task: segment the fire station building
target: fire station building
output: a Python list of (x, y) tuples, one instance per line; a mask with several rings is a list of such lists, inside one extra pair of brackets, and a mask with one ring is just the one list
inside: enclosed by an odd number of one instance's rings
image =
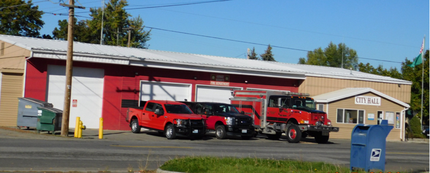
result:
[[(394, 127), (387, 140), (403, 140), (404, 132), (405, 112), (409, 107), (412, 82), (340, 68), (263, 61), (205, 55), (103, 45), (74, 42), (72, 91), (69, 124), (73, 129), (76, 117), (80, 117), (87, 128), (98, 128), (99, 118), (104, 117), (104, 129), (113, 130), (130, 130), (129, 126), (125, 119), (127, 107), (138, 104), (142, 101), (154, 99), (159, 100), (224, 102), (230, 104), (232, 90), (278, 90), (307, 93), (316, 100), (318, 109), (326, 111), (333, 125), (340, 127), (339, 133), (331, 133), (331, 138), (350, 138), (352, 129), (357, 123), (377, 124), (378, 119), (386, 119)], [(58, 109), (63, 109), (65, 86), (65, 68), (67, 56), (67, 41), (0, 35), (0, 126), (17, 126), (18, 98), (23, 97), (33, 98), (51, 103)]]

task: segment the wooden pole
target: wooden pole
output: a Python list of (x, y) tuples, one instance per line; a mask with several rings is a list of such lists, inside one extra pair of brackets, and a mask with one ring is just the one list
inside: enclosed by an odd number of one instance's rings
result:
[(62, 121), (61, 136), (66, 136), (67, 138), (69, 131), (69, 121), (71, 92), (72, 88), (72, 84), (73, 64), (73, 27), (74, 21), (73, 23), (74, 15), (74, 0), (69, 0), (69, 6), (70, 4), (69, 11), (68, 32), (68, 48), (67, 52), (66, 71), (66, 85), (65, 90), (64, 105), (63, 110)]

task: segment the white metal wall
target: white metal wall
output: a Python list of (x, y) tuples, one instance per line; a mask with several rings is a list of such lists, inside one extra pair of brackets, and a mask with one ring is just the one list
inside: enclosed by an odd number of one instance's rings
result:
[(177, 83), (159, 82), (141, 81), (140, 98), (141, 101), (154, 100), (166, 100), (179, 101), (183, 101), (186, 99), (191, 102), (191, 84)]
[[(104, 76), (104, 69), (74, 67), (73, 70), (71, 104), (69, 122), (69, 127), (73, 128), (75, 127), (76, 117), (80, 117), (82, 121), (87, 128), (99, 128), (99, 119), (102, 115), (103, 94)], [(65, 74), (65, 66), (48, 65), (48, 70), (47, 102), (52, 103), (54, 107), (63, 110), (64, 104), (65, 85), (66, 81)]]
[(232, 98), (232, 91), (235, 90), (240, 90), (243, 88), (239, 87), (229, 87), (219, 86), (201, 85), (197, 85), (196, 88), (196, 101), (201, 102), (213, 102), (230, 103), (230, 102), (229, 98)]

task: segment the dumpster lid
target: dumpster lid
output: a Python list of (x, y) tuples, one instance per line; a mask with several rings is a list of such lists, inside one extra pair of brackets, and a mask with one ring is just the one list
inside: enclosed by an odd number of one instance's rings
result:
[(52, 107), (54, 106), (50, 103), (36, 99), (27, 97), (20, 97), (17, 99), (22, 100), (23, 100), (31, 102), (42, 105), (44, 107)]
[(44, 107), (40, 107), (37, 109), (42, 109), (50, 111), (56, 113), (63, 113), (63, 110), (58, 109), (56, 108)]

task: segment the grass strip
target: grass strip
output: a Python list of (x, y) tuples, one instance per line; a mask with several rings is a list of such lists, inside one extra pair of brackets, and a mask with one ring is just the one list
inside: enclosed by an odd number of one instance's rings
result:
[[(350, 168), (321, 162), (311, 162), (292, 160), (278, 160), (272, 159), (250, 158), (240, 158), (226, 157), (222, 158), (214, 157), (205, 157), (198, 156), (194, 157), (186, 157), (173, 159), (166, 162), (159, 169), (170, 171), (193, 173), (264, 173), (272, 172), (281, 173), (351, 173)], [(366, 173), (366, 171), (358, 170), (353, 173)]]

